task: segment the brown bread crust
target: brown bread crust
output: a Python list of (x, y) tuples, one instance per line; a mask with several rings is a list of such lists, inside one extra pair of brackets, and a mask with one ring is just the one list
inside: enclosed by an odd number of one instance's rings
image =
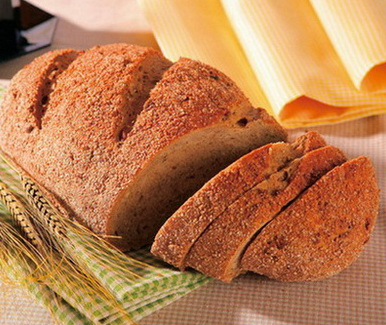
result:
[(377, 186), (374, 169), (369, 159), (365, 157), (360, 157), (335, 168), (320, 179), (285, 210), (262, 230), (247, 249), (242, 260), (242, 268), (282, 281), (312, 281), (328, 277), (341, 271), (357, 259), (373, 228), (379, 207), (379, 190)]
[(222, 281), (229, 282), (243, 271), (240, 267), (239, 262), (246, 246), (256, 232), (277, 215), (280, 211), (303, 191), (328, 171), (341, 164), (346, 160), (342, 152), (338, 149), (331, 146), (327, 146), (310, 152), (295, 160), (287, 167), (273, 174), (265, 181), (257, 185), (246, 193), (230, 206), (214, 221), (210, 225), (194, 244), (187, 257), (186, 261), (187, 265)]
[(307, 152), (326, 145), (324, 139), (316, 132), (310, 132), (300, 137), (293, 144), (281, 143), (270, 144), (256, 150), (244, 156), (216, 175), (191, 197), (169, 218), (158, 232), (151, 249), (152, 253), (178, 268), (185, 269), (185, 258), (195, 241), (215, 218), (219, 215), (238, 198), (251, 188), (262, 181), (294, 159), (299, 157)]

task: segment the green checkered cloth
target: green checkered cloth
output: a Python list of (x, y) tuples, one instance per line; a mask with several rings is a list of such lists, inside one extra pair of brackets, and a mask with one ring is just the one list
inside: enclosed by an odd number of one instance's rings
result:
[[(75, 234), (69, 233), (70, 238), (77, 243), (76, 258), (79, 263), (87, 268), (111, 294), (115, 301), (108, 301), (100, 297), (86, 294), (80, 282), (69, 273), (68, 279), (73, 285), (69, 287), (51, 279), (44, 282), (29, 282), (20, 278), (20, 274), (28, 275), (31, 270), (28, 265), (21, 265), (15, 253), (15, 258), (10, 260), (5, 271), (10, 278), (18, 282), (23, 287), (39, 302), (49, 309), (55, 319), (63, 324), (127, 324), (127, 317), (137, 321), (169, 304), (208, 282), (209, 278), (196, 272), (179, 272), (153, 257), (147, 249), (138, 250), (130, 253), (128, 257), (113, 250), (96, 251)], [(4, 161), (0, 159), (0, 180), (7, 184), (10, 188), (21, 195), (25, 195), (18, 174)], [(0, 99), (6, 89), (7, 81), (0, 81)], [(114, 268), (109, 263), (109, 258), (114, 255), (115, 259)], [(0, 206), (0, 215), (6, 216), (8, 212)], [(144, 263), (133, 264), (133, 259)], [(133, 278), (132, 273), (136, 273), (138, 277)], [(118, 259), (120, 267), (115, 267)], [(70, 251), (73, 247), (67, 247)]]

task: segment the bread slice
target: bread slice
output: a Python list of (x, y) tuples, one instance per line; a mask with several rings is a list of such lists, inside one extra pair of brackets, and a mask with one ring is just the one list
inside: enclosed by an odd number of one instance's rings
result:
[(246, 193), (230, 206), (215, 220), (209, 226), (197, 240), (186, 258), (186, 264), (208, 275), (223, 281), (229, 282), (243, 271), (240, 265), (240, 261), (247, 245), (256, 233), (267, 223), (274, 219), (277, 214), (303, 191), (328, 171), (341, 164), (346, 160), (342, 152), (335, 147), (327, 146), (310, 152), (302, 157), (295, 160), (286, 167), (273, 174), (266, 180), (260, 183)]
[[(83, 53), (69, 50), (70, 60), (48, 84), (52, 62), (64, 63), (61, 52), (47, 54), (31, 63), (13, 79), (0, 112), (0, 145), (5, 154), (34, 178), (61, 211), (81, 221), (97, 233), (118, 236), (114, 243), (122, 248), (135, 248), (151, 242), (156, 232), (165, 220), (208, 179), (237, 158), (261, 145), (286, 139), (286, 131), (262, 109), (253, 108), (248, 100), (231, 80), (213, 68), (195, 61), (183, 59), (173, 65), (156, 50), (126, 44), (115, 44), (95, 47)], [(33, 91), (29, 91), (30, 79), (23, 76), (34, 75)]]
[(246, 250), (241, 263), (243, 268), (281, 281), (310, 281), (322, 279), (338, 273), (355, 261), (366, 243), (373, 228), (379, 207), (379, 190), (377, 186), (374, 169), (369, 159), (364, 156), (345, 163), (329, 172), (312, 186), (261, 231)]
[(195, 241), (215, 218), (220, 215), (226, 208), (247, 191), (293, 160), (307, 152), (326, 145), (324, 140), (317, 132), (310, 132), (298, 138), (293, 144), (283, 143), (268, 144), (244, 156), (216, 175), (191, 197), (169, 218), (158, 232), (151, 249), (152, 253), (167, 262), (181, 269), (185, 268), (185, 258)]

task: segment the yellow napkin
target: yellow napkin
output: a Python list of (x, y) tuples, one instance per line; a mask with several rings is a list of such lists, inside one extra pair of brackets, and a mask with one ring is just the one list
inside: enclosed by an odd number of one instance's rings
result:
[(181, 56), (193, 58), (214, 66), (229, 75), (245, 92), (255, 106), (265, 107), (287, 127), (294, 127), (339, 122), (347, 120), (386, 112), (386, 1), (382, 0), (138, 0), (152, 27), (161, 48), (166, 56), (172, 60), (176, 60)]

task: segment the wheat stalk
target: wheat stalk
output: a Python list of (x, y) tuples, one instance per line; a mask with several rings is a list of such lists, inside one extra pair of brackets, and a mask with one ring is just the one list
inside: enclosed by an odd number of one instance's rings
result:
[[(12, 278), (25, 287), (35, 284), (41, 285), (45, 285), (81, 313), (91, 320), (93, 324), (104, 324), (103, 319), (112, 313), (120, 315), (120, 319), (122, 319), (124, 324), (135, 324), (123, 308), (107, 290), (92, 276), (55, 252), (48, 256), (46, 254), (42, 255), (29, 241), (24, 239), (12, 226), (0, 221), (0, 266), (2, 270), (12, 274)], [(105, 314), (101, 316), (95, 315), (95, 310), (99, 311), (98, 306), (102, 306)]]
[(2, 239), (0, 242), (0, 268), (3, 273), (3, 277), (5, 277), (5, 271), (11, 281), (17, 282), (28, 290), (32, 294), (38, 297), (50, 311), (53, 316), (57, 317), (56, 311), (62, 311), (73, 314), (73, 317), (85, 324), (92, 324), (96, 323), (74, 309), (63, 299), (61, 294), (50, 289), (48, 285), (58, 281), (69, 288), (71, 288), (71, 282), (67, 275), (72, 274), (72, 269), (68, 269), (68, 266), (61, 265), (61, 269), (50, 270), (52, 261), (51, 257), (48, 262), (47, 256), (43, 257), (37, 249), (31, 242), (25, 239), (9, 222), (12, 217), (2, 213), (0, 220), (0, 235)]
[[(18, 198), (18, 195), (8, 188), (4, 183), (0, 182), (0, 199), (10, 212), (10, 219), (14, 223), (21, 225), (20, 232), (8, 224), (4, 220), (0, 221), (0, 264), (3, 270), (9, 269), (9, 261), (17, 260), (23, 270), (29, 270), (29, 272), (16, 272), (16, 282), (27, 284), (38, 283), (44, 283), (82, 312), (96, 324), (104, 324), (93, 313), (88, 306), (97, 305), (103, 305), (105, 316), (111, 313), (117, 313), (126, 324), (135, 324), (109, 290), (105, 288), (95, 275), (76, 261), (63, 250), (62, 243), (66, 242), (65, 233), (65, 227), (59, 219), (54, 215), (53, 211), (37, 189), (36, 203), (46, 218), (44, 223), (40, 222), (42, 218), (36, 218), (36, 214), (31, 213), (22, 198)], [(57, 238), (49, 238), (51, 232), (55, 233)]]

